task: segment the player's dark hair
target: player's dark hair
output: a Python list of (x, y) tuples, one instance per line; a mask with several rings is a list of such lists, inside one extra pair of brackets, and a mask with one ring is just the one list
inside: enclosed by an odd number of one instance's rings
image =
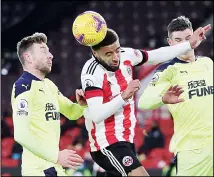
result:
[(107, 33), (105, 37), (100, 43), (96, 45), (91, 47), (94, 51), (96, 51), (100, 49), (102, 47), (110, 45), (117, 41), (119, 38), (117, 34), (114, 30), (108, 28), (107, 31)]
[(17, 44), (17, 54), (20, 61), (23, 66), (24, 64), (24, 60), (23, 53), (28, 49), (35, 43), (47, 43), (47, 36), (43, 33), (34, 33), (33, 35), (25, 37), (20, 41)]
[(168, 36), (171, 37), (172, 32), (179, 31), (183, 31), (187, 29), (192, 29), (192, 24), (188, 18), (184, 16), (180, 16), (172, 20), (169, 24), (167, 28), (168, 32)]

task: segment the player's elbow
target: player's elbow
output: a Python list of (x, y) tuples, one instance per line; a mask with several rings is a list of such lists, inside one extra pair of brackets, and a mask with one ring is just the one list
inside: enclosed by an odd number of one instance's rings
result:
[(94, 112), (85, 111), (84, 114), (85, 119), (91, 120), (92, 121), (97, 124), (100, 124), (98, 123), (102, 122), (102, 118), (100, 114), (95, 113), (97, 112), (92, 113)]

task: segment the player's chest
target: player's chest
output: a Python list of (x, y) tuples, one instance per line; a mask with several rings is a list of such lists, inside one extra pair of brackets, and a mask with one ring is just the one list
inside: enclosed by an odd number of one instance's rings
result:
[(56, 94), (54, 94), (52, 90), (45, 84), (42, 83), (42, 84), (37, 85), (34, 90), (34, 94), (35, 94), (33, 102), (34, 111), (36, 112), (45, 113), (43, 114), (49, 113), (49, 116), (54, 117), (52, 118), (56, 117), (55, 114), (55, 112), (59, 112), (59, 107)]
[(195, 96), (201, 97), (204, 96), (212, 95), (213, 93), (213, 69), (207, 65), (204, 64), (204, 65), (200, 63), (200, 66), (198, 63), (194, 63), (193, 65), (189, 64), (181, 68), (179, 68), (178, 67), (176, 76), (173, 80), (173, 85), (177, 85), (177, 84), (183, 87), (184, 91), (184, 94), (190, 98), (192, 98)]
[(127, 88), (127, 86), (132, 79), (133, 81), (133, 70), (132, 66), (128, 65), (123, 65), (115, 72), (107, 72), (104, 74), (103, 87), (104, 96), (104, 100), (110, 100), (119, 94)]

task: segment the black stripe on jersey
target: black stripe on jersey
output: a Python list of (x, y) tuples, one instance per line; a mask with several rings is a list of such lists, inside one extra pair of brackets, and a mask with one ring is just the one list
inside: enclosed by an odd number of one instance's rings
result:
[(142, 65), (148, 61), (148, 57), (145, 52), (147, 52), (139, 49), (140, 52), (142, 53), (143, 57), (142, 61), (138, 64), (135, 66), (139, 66)]
[[(95, 60), (95, 62), (91, 65), (89, 71), (85, 74), (93, 74), (96, 68), (99, 63)], [(92, 71), (93, 71), (93, 72), (92, 73)]]
[(85, 90), (85, 91), (98, 90), (104, 90), (98, 87), (90, 86), (91, 87), (87, 87)]
[(94, 66), (91, 74), (93, 75), (96, 68), (99, 63), (95, 63), (97, 64)]
[(120, 51), (122, 53), (126, 51), (121, 48)]
[(96, 62), (96, 60), (93, 61), (93, 63), (92, 61), (88, 67), (86, 74), (89, 74), (90, 69), (93, 67)]

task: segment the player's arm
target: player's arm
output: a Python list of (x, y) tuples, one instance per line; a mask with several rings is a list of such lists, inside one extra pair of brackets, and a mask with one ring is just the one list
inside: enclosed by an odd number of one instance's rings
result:
[(57, 95), (60, 109), (60, 113), (61, 113), (70, 120), (76, 120), (81, 117), (83, 116), (84, 107), (76, 103), (74, 103), (69, 99), (63, 95), (62, 95), (60, 91), (58, 91)]
[(155, 109), (163, 105), (164, 104), (162, 98), (167, 89), (171, 86), (171, 82), (170, 81), (172, 73), (168, 72), (165, 70), (159, 69), (161, 70), (157, 70), (153, 76), (152, 80), (150, 82), (146, 88), (143, 93), (140, 97), (138, 104), (138, 107), (141, 109), (146, 109), (150, 110)]
[(205, 34), (207, 32), (212, 28), (210, 27), (212, 26), (208, 25), (202, 28), (201, 27), (199, 28), (195, 31), (194, 32), (189, 41), (185, 42), (172, 46), (160, 47), (162, 48), (152, 50), (150, 51), (140, 50), (142, 53), (141, 57), (133, 58), (133, 65), (139, 65), (144, 63), (147, 62), (151, 64), (155, 64), (162, 63), (166, 61), (170, 60), (178, 56), (183, 54), (192, 49), (194, 49), (199, 46), (202, 40), (206, 39)]
[[(13, 93), (12, 98), (13, 119), (14, 127), (14, 137), (15, 141), (16, 141), (25, 148), (38, 156), (49, 161), (53, 163), (57, 163), (59, 149), (50, 146), (48, 142), (44, 143), (44, 141), (34, 133), (31, 130), (30, 123), (32, 116), (31, 118), (31, 114), (33, 107), (32, 100), (36, 98), (33, 98), (33, 94), (30, 94), (30, 90), (26, 91), (23, 92), (24, 87), (20, 86), (16, 86), (15, 91), (16, 93), (20, 92), (20, 93), (16, 98)], [(40, 115), (43, 116), (45, 115)]]
[(162, 63), (166, 61), (170, 60), (190, 50), (191, 50), (191, 46), (189, 42), (184, 42), (173, 46), (169, 46), (163, 47), (149, 51), (136, 49), (130, 49), (131, 57), (131, 61), (133, 66), (138, 66), (143, 64), (147, 62), (147, 63), (152, 64), (157, 64)]
[(91, 120), (96, 123), (100, 123), (101, 122), (112, 115), (125, 104), (125, 102), (122, 97), (121, 94), (112, 99), (111, 101), (104, 103), (103, 96), (102, 82), (101, 79), (96, 77), (96, 76), (89, 74), (85, 74), (85, 75), (81, 77), (83, 91), (85, 92), (85, 98), (87, 102), (88, 108), (85, 109), (84, 113), (84, 117), (87, 119)]

